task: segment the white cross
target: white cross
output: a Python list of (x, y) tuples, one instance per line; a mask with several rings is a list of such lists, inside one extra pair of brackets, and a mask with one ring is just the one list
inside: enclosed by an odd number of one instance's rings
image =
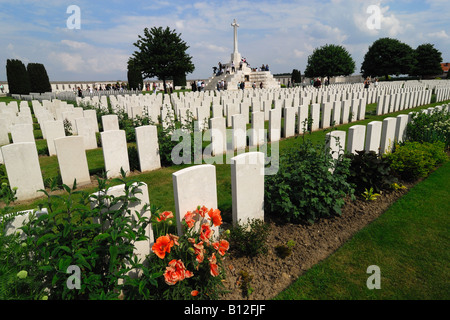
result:
[(231, 25), (234, 29), (234, 52), (236, 53), (238, 52), (238, 48), (237, 33), (237, 28), (239, 27), (239, 23), (238, 25), (235, 18), (233, 22)]

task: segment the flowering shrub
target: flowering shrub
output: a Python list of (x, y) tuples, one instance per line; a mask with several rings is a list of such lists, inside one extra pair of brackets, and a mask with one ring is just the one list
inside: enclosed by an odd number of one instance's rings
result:
[(434, 143), (435, 142), (440, 142), (444, 143), (446, 149), (450, 149), (450, 112), (447, 111), (447, 105), (445, 105), (443, 110), (433, 112), (432, 114), (420, 113), (414, 114), (412, 120), (407, 127), (407, 139), (413, 141)]
[(214, 227), (219, 227), (222, 223), (221, 212), (217, 209), (211, 209), (199, 206), (196, 210), (187, 212), (183, 219), (183, 235), (179, 236), (170, 233), (174, 217), (173, 213), (167, 211), (156, 215), (153, 224), (155, 232), (155, 242), (152, 248), (152, 253), (149, 258), (149, 266), (144, 268), (140, 281), (139, 292), (132, 291), (137, 287), (133, 285), (126, 295), (131, 299), (135, 295), (150, 299), (180, 300), (197, 299), (218, 299), (224, 288), (222, 283), (225, 273), (222, 262), (229, 249), (228, 241), (220, 238)]

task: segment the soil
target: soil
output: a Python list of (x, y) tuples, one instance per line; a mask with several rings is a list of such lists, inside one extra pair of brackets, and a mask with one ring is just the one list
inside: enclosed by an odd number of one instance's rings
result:
[[(312, 225), (291, 224), (287, 223), (282, 224), (275, 221), (266, 219), (266, 223), (270, 224), (270, 233), (267, 240), (268, 252), (265, 256), (261, 254), (255, 257), (237, 257), (230, 248), (230, 253), (223, 261), (227, 272), (224, 284), (229, 292), (222, 297), (223, 300), (241, 300), (245, 299), (239, 286), (240, 280), (240, 271), (245, 271), (254, 276), (250, 286), (254, 289), (248, 300), (270, 300), (286, 288), (310, 268), (332, 254), (359, 231), (382, 215), (391, 205), (405, 194), (414, 185), (404, 183), (407, 189), (383, 193), (381, 197), (374, 201), (367, 201), (360, 199), (353, 201), (347, 199), (342, 211), (342, 215), (320, 220)], [(284, 259), (280, 258), (275, 251), (275, 247), (286, 243), (292, 239), (295, 243), (295, 248), (289, 256)]]

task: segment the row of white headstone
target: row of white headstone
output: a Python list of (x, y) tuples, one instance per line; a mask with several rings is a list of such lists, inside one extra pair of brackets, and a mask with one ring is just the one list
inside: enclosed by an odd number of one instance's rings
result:
[[(29, 200), (39, 196), (38, 190), (45, 189), (36, 146), (35, 142), (16, 142), (0, 148), (11, 188), (17, 187), (17, 200)], [(78, 185), (90, 184), (91, 180), (87, 161), (85, 140), (83, 136), (62, 136), (52, 140), (54, 149), (58, 160), (59, 168), (63, 183), (70, 186), (76, 181)], [(107, 178), (119, 177), (122, 169), (129, 174), (130, 169), (125, 131), (121, 130), (108, 130), (100, 133), (106, 174)], [(156, 126), (143, 126), (136, 128), (137, 149), (139, 157), (140, 168), (142, 172), (154, 170), (161, 167), (160, 162)]]
[(440, 102), (445, 101), (450, 99), (450, 86), (444, 86), (440, 87), (437, 87), (436, 90), (436, 102)]
[[(334, 159), (336, 159), (346, 151), (354, 154), (358, 151), (374, 152), (380, 155), (391, 152), (396, 142), (400, 143), (403, 142), (406, 136), (406, 128), (413, 118), (414, 112), (408, 114), (403, 114), (396, 117), (388, 117), (381, 121), (371, 121), (367, 126), (361, 125), (356, 125), (349, 128), (348, 132), (340, 130), (336, 130), (326, 134), (326, 141), (327, 147), (329, 147)], [(438, 111), (445, 110), (450, 113), (450, 104), (448, 105), (432, 107), (421, 111), (428, 114)]]
[(432, 95), (432, 90), (416, 90), (414, 91), (397, 93), (389, 95), (384, 95), (379, 96), (376, 111), (376, 115), (381, 115), (395, 112), (407, 109), (414, 108), (418, 106), (429, 104), (431, 103)]
[[(255, 152), (240, 155), (232, 158), (231, 169), (232, 216), (233, 224), (247, 223), (250, 218), (264, 221), (264, 153)], [(183, 234), (182, 220), (187, 212), (195, 210), (199, 205), (214, 209), (218, 208), (216, 177), (216, 168), (212, 165), (197, 165), (173, 173), (173, 185), (176, 214), (177, 229), (179, 236)], [(133, 195), (139, 200), (130, 204), (129, 208), (133, 215), (136, 211), (146, 218), (151, 218), (148, 186), (144, 183), (140, 183)], [(151, 253), (151, 248), (154, 242), (152, 227), (150, 223), (146, 230), (147, 240), (135, 242), (135, 254), (142, 260)], [(7, 228), (7, 233), (16, 232), (28, 219), (33, 210), (23, 212), (14, 219)], [(124, 185), (119, 185), (99, 192), (110, 196), (119, 197), (124, 194)], [(214, 227), (214, 237), (217, 238), (219, 234), (219, 227)], [(91, 208), (97, 204), (93, 197), (91, 203)], [(46, 209), (36, 213), (45, 213)]]

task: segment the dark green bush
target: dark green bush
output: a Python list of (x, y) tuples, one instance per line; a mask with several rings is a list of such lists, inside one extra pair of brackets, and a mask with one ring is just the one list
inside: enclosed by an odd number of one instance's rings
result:
[(345, 156), (351, 160), (349, 182), (354, 184), (357, 194), (364, 192), (367, 189), (373, 188), (375, 192), (379, 192), (382, 190), (389, 189), (391, 184), (398, 182), (391, 169), (389, 159), (379, 156), (376, 152), (357, 151), (357, 154), (346, 154)]
[(140, 164), (139, 160), (138, 151), (136, 147), (135, 146), (132, 146), (128, 147), (128, 155), (129, 161), (130, 171), (136, 171), (140, 170)]
[(353, 196), (354, 190), (351, 184), (347, 181), (350, 174), (350, 159), (344, 157), (338, 161), (334, 161), (329, 151), (324, 144), (313, 145), (308, 139), (296, 149), (292, 149), (280, 157), (280, 166), (277, 175), (265, 177), (265, 208), (266, 212), (285, 220), (294, 222), (307, 221), (311, 223), (323, 217), (341, 214), (341, 209), (345, 203), (345, 198), (349, 195)]
[(444, 144), (441, 142), (430, 143), (426, 142), (422, 143), (414, 141), (407, 141), (401, 145), (397, 144), (395, 146), (394, 152), (390, 153), (385, 156), (391, 163), (391, 167), (397, 176), (404, 181), (415, 181), (428, 175), (437, 165), (441, 164), (447, 160), (447, 156), (444, 150)]
[(270, 225), (261, 220), (253, 219), (246, 222), (237, 224), (230, 229), (229, 238), (230, 246), (236, 251), (237, 255), (248, 256), (252, 257), (261, 254), (266, 254), (268, 249), (267, 244), (267, 240), (269, 233), (270, 229)]

